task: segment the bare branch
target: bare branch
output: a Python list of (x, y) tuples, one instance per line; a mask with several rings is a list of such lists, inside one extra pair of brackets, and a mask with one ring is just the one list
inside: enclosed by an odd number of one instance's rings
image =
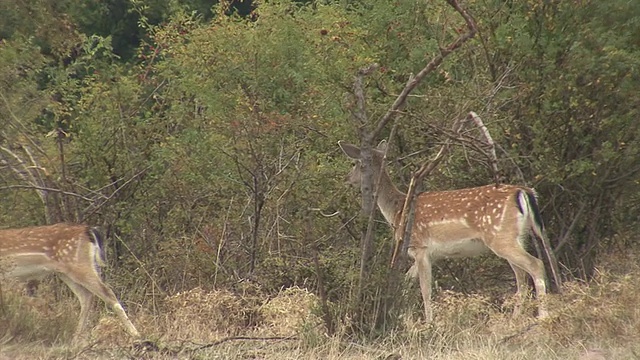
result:
[(153, 284), (163, 297), (169, 296), (157, 282), (156, 279), (150, 274), (145, 265), (132, 250), (128, 245), (121, 237), (114, 233), (115, 238), (121, 243), (135, 260), (138, 264), (140, 269), (145, 273), (151, 282)]
[[(431, 173), (443, 159), (445, 154), (449, 151), (450, 145), (450, 141), (446, 141), (442, 146), (433, 160), (424, 163), (419, 170), (414, 173), (411, 179), (402, 210), (397, 216), (400, 216), (399, 226), (394, 230), (395, 245), (391, 261), (391, 268), (395, 267), (398, 252), (401, 247), (404, 248), (405, 239), (409, 238), (411, 234), (411, 227), (414, 210), (416, 184), (422, 181), (424, 177)], [(453, 133), (459, 133), (462, 127), (463, 123), (459, 118), (453, 125)]]
[(18, 126), (15, 126), (16, 130), (22, 135), (44, 156), (48, 159), (46, 152), (36, 143), (31, 138), (26, 132), (28, 130), (24, 124), (22, 124), (21, 120), (14, 114), (8, 101), (4, 95), (0, 91), (0, 97), (5, 105), (9, 113), (10, 117), (14, 123), (18, 124)]
[(43, 179), (41, 175), (41, 171), (44, 171), (46, 176), (46, 169), (40, 166), (33, 155), (28, 146), (21, 146), (25, 153), (26, 153), (30, 160), (32, 165), (31, 169), (33, 169), (37, 170), (34, 175), (32, 175), (34, 178), (37, 177), (39, 181), (40, 184), (44, 184), (46, 183), (44, 179)]
[(499, 186), (499, 173), (497, 165), (497, 158), (495, 148), (495, 144), (488, 130), (484, 124), (482, 120), (475, 112), (471, 111), (467, 116), (467, 120), (472, 120), (480, 129), (486, 140), (487, 144), (490, 148), (489, 152), (492, 172), (493, 172), (494, 181), (496, 186)]
[(369, 75), (378, 68), (378, 64), (374, 63), (370, 65), (359, 70), (354, 80), (353, 91), (355, 99), (355, 108), (351, 113), (358, 122), (358, 127), (362, 132), (367, 121), (366, 108), (366, 100), (364, 92), (364, 77)]
[(370, 139), (375, 139), (378, 135), (394, 117), (396, 113), (404, 107), (407, 97), (424, 78), (438, 67), (448, 55), (460, 47), (477, 33), (477, 27), (473, 18), (469, 15), (465, 9), (461, 8), (456, 0), (446, 0), (465, 20), (468, 30), (467, 32), (461, 35), (453, 42), (446, 47), (441, 49), (440, 53), (429, 62), (422, 70), (412, 77), (396, 99), (390, 108), (382, 117), (379, 121), (374, 131), (369, 134)]
[(583, 211), (584, 211), (587, 204), (585, 201), (580, 207), (570, 224), (565, 233), (561, 239), (558, 243), (554, 250), (555, 253), (559, 252), (564, 245), (569, 241), (570, 236), (582, 215)]
[[(132, 117), (137, 113), (138, 113), (143, 106), (165, 85), (167, 79), (163, 79), (149, 94), (137, 107), (128, 114), (128, 117)], [(146, 73), (145, 76), (146, 78)]]
[[(109, 201), (118, 193), (134, 180), (141, 176), (143, 174), (149, 169), (151, 168), (151, 164), (132, 176), (127, 180), (112, 193), (108, 196), (104, 198), (104, 200), (97, 205), (93, 205), (96, 203), (92, 203), (83, 213), (84, 214), (83, 219), (85, 219), (89, 217), (99, 210), (103, 206)], [(87, 215), (86, 213), (91, 209), (91, 210)]]
[(89, 202), (93, 202), (95, 200), (79, 194), (58, 189), (34, 185), (10, 185), (8, 186), (0, 187), (0, 190), (19, 189), (25, 189), (42, 191), (58, 193), (71, 196), (76, 197)]
[(15, 161), (22, 169), (16, 168), (18, 167), (11, 165), (7, 160), (6, 162), (11, 170), (15, 173), (15, 175), (23, 181), (31, 186), (35, 189), (38, 190), (38, 194), (42, 202), (46, 205), (46, 192), (42, 189), (35, 188), (44, 185), (39, 183), (33, 174), (30, 170), (30, 168), (20, 156), (11, 150), (5, 147), (0, 146), (0, 150), (1, 150), (13, 158)]

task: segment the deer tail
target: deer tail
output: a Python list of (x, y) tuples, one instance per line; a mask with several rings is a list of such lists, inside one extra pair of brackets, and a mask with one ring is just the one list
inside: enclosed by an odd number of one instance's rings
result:
[(99, 267), (105, 266), (106, 260), (103, 247), (103, 239), (100, 233), (97, 228), (91, 227), (88, 231), (91, 236), (92, 242), (94, 246), (94, 259), (96, 263)]
[(519, 210), (528, 220), (531, 229), (538, 238), (543, 239), (545, 229), (538, 204), (537, 195), (533, 189), (522, 189), (519, 193), (517, 199)]

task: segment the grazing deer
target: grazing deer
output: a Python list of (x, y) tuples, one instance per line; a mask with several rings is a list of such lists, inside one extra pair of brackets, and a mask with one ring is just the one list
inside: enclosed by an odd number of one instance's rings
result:
[[(527, 272), (533, 278), (539, 303), (538, 316), (542, 318), (547, 316), (544, 300), (546, 293), (545, 269), (541, 260), (530, 255), (524, 248), (526, 235), (531, 231), (538, 237), (544, 237), (544, 230), (538, 207), (534, 190), (526, 187), (510, 185), (490, 185), (479, 187), (447, 191), (423, 192), (416, 196), (414, 218), (408, 252), (414, 263), (407, 274), (413, 277), (418, 277), (423, 301), (426, 321), (430, 322), (432, 318), (431, 304), (432, 260), (454, 257), (473, 257), (490, 251), (508, 261), (515, 274), (517, 286), (516, 295), (519, 299), (514, 312), (518, 314), (521, 300), (527, 291), (526, 276)], [(381, 142), (377, 149), (373, 149), (373, 170), (374, 182), (379, 178), (377, 204), (388, 223), (397, 228), (406, 195), (396, 188), (384, 166), (384, 155), (387, 143)], [(359, 147), (340, 141), (339, 146), (348, 157), (357, 161), (349, 176), (348, 183), (359, 186), (361, 182), (361, 151)]]
[(104, 263), (102, 256), (101, 239), (96, 230), (85, 225), (61, 224), (52, 225), (0, 230), (0, 276), (17, 279), (22, 281), (40, 278), (50, 273), (56, 273), (69, 287), (77, 297), (81, 306), (81, 311), (74, 339), (78, 339), (85, 328), (94, 295), (96, 295), (112, 308), (130, 335), (136, 338), (140, 336), (138, 332), (127, 316), (122, 306), (112, 291), (100, 278), (98, 265)]

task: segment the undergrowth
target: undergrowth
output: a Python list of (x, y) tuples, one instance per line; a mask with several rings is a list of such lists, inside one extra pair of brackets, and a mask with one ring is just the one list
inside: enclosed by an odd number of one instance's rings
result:
[(340, 325), (334, 336), (327, 335), (320, 316), (318, 300), (310, 291), (300, 288), (290, 288), (271, 298), (261, 297), (257, 291), (250, 294), (236, 294), (225, 290), (211, 291), (196, 288), (161, 299), (152, 311), (142, 309), (130, 314), (138, 329), (146, 336), (147, 342), (134, 342), (127, 337), (117, 320), (100, 305), (100, 316), (94, 316), (86, 340), (79, 346), (70, 345), (79, 310), (74, 298), (68, 295), (57, 301), (46, 289), (41, 289), (38, 298), (27, 298), (16, 288), (3, 284), (2, 311), (0, 318), (0, 359), (110, 359), (114, 358), (189, 359), (398, 359), (572, 359), (588, 360), (615, 359), (640, 359), (640, 310), (636, 304), (640, 294), (640, 268), (635, 251), (608, 255), (601, 260), (595, 278), (589, 283), (574, 281), (566, 282), (563, 293), (549, 295), (550, 319), (540, 320), (534, 318), (535, 302), (528, 303), (523, 314), (515, 317), (511, 311), (510, 294), (505, 294), (505, 300), (501, 306), (482, 294), (464, 295), (450, 291), (440, 292), (434, 300), (434, 322), (427, 325), (421, 321), (421, 313), (411, 309), (402, 316), (402, 326), (374, 340), (353, 340)]

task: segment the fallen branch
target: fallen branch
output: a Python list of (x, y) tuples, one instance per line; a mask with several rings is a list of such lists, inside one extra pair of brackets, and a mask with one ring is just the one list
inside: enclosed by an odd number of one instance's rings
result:
[(299, 338), (292, 336), (284, 336), (262, 337), (235, 336), (230, 336), (232, 337), (227, 337), (219, 340), (212, 343), (206, 344), (190, 350), (191, 351), (197, 351), (217, 346), (226, 342), (233, 341), (245, 340), (256, 341), (266, 341), (281, 340), (285, 341), (298, 340)]
[(523, 335), (536, 328), (539, 324), (536, 322), (528, 325), (515, 333), (511, 335), (506, 336), (499, 340), (498, 343), (503, 344), (515, 338)]

